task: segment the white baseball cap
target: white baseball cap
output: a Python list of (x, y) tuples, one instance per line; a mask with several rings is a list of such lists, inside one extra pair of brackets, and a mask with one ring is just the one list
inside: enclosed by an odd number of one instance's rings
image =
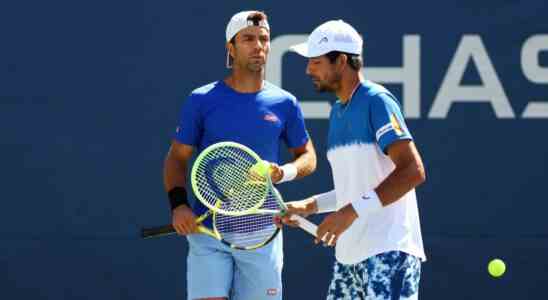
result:
[(290, 50), (294, 51), (303, 56), (308, 58), (321, 56), (332, 51), (336, 51), (359, 55), (362, 55), (363, 41), (359, 33), (350, 25), (342, 20), (332, 20), (322, 24), (312, 31), (308, 38), (307, 42), (301, 43), (290, 47)]
[(226, 28), (226, 41), (228, 42), (240, 31), (250, 26), (258, 26), (263, 27), (270, 31), (269, 25), (266, 19), (254, 23), (249, 17), (260, 12), (258, 11), (243, 11), (234, 15), (229, 22)]

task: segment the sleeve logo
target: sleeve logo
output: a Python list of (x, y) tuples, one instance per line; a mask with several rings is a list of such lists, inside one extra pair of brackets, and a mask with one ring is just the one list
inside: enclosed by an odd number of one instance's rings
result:
[(403, 133), (402, 127), (401, 126), (398, 120), (398, 119), (394, 113), (393, 112), (390, 116), (390, 122), (392, 126), (395, 131), (396, 135), (401, 136)]
[(378, 142), (382, 136), (388, 132), (392, 130), (394, 131), (397, 136), (400, 136), (404, 134), (404, 131), (399, 121), (397, 116), (393, 113), (392, 113), (389, 118), (390, 119), (389, 123), (386, 124), (377, 130), (376, 134), (376, 138)]

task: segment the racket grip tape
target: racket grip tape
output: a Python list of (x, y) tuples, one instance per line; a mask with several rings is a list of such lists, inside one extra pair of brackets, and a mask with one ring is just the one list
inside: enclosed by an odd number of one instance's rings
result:
[(144, 228), (141, 231), (141, 237), (145, 239), (149, 238), (153, 238), (168, 235), (175, 234), (176, 232), (172, 225), (170, 224), (168, 225), (160, 226), (156, 227)]
[(302, 228), (302, 229), (315, 237), (317, 236), (317, 225), (309, 221), (303, 217), (298, 215), (292, 215), (290, 219), (298, 222), (300, 228)]

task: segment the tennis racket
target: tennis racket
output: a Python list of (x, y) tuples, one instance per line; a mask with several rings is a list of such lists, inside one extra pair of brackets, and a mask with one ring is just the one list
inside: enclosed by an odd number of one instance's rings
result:
[[(243, 250), (250, 250), (262, 247), (267, 244), (275, 238), (280, 230), (273, 222), (272, 215), (262, 214), (255, 214), (236, 216), (231, 216), (220, 214), (213, 210), (209, 210), (196, 219), (198, 226), (198, 231), (203, 234), (206, 234), (220, 241), (231, 248)], [(144, 239), (176, 234), (175, 229), (170, 225), (142, 229), (141, 235)], [(263, 205), (264, 209), (275, 211), (278, 208), (273, 200), (268, 199)], [(211, 219), (212, 230), (201, 224), (207, 219)]]
[[(218, 239), (233, 248), (247, 250), (259, 248), (269, 243), (278, 234), (279, 230), (273, 222), (272, 215), (281, 214), (287, 208), (280, 194), (274, 187), (271, 181), (269, 172), (270, 166), (249, 148), (243, 145), (232, 142), (221, 142), (208, 147), (197, 157), (191, 172), (191, 182), (193, 190), (198, 200), (210, 210), (196, 221), (201, 222), (211, 215), (213, 230), (199, 225), (199, 231)], [(142, 237), (147, 238), (161, 236), (176, 233), (170, 225), (142, 230)], [(292, 219), (297, 220), (300, 227), (312, 235), (316, 235), (316, 225), (299, 216), (293, 215)]]

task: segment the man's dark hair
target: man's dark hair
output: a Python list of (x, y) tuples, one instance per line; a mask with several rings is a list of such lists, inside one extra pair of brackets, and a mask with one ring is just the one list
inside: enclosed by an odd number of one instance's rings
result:
[(356, 54), (352, 54), (344, 52), (336, 51), (332, 51), (326, 54), (325, 54), (329, 60), (332, 65), (340, 55), (346, 55), (347, 57), (347, 63), (353, 70), (358, 71), (363, 67), (363, 60), (361, 56), (361, 55)]

